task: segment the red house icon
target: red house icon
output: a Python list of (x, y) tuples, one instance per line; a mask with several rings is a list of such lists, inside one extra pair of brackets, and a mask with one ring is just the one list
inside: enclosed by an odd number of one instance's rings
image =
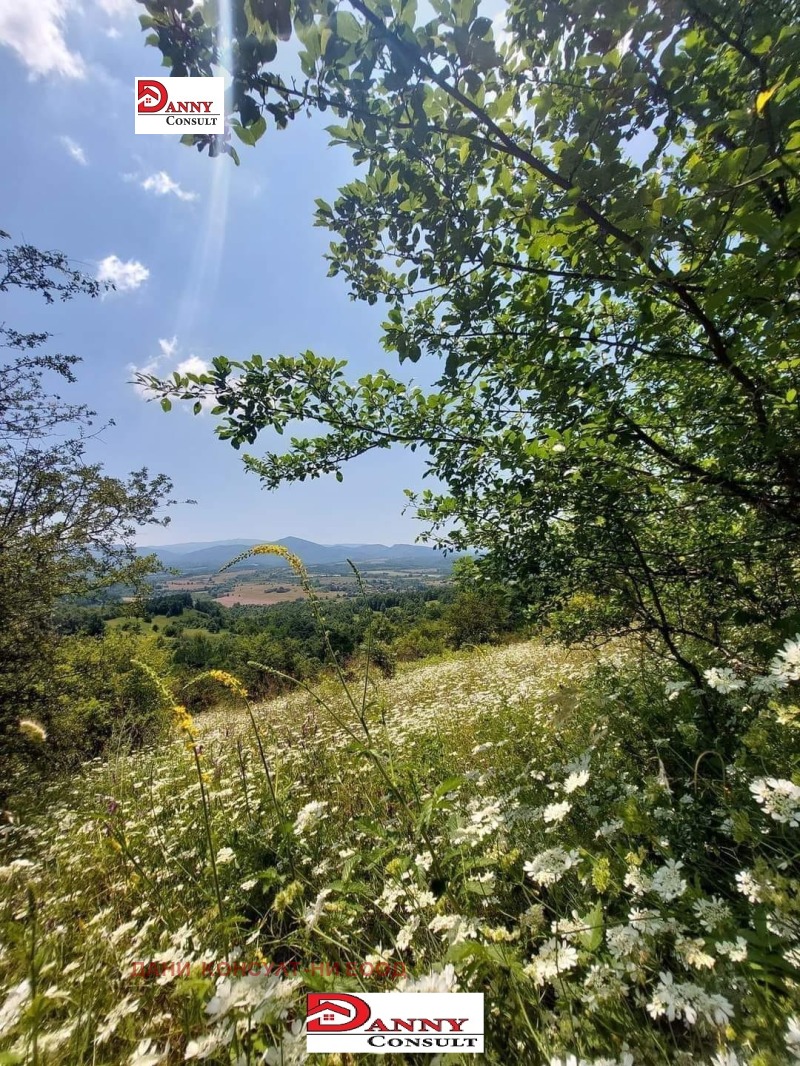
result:
[(163, 109), (169, 99), (167, 89), (161, 80), (153, 79), (139, 79), (137, 85), (137, 113), (143, 114), (154, 113)]
[(309, 993), (307, 997), (307, 1031), (320, 1033), (344, 1032), (359, 1028), (369, 1020), (371, 1012), (366, 1002), (358, 996), (341, 993), (329, 994)]

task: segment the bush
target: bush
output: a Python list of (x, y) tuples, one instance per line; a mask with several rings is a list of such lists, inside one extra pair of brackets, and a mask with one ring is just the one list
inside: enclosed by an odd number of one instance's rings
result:
[(407, 632), (403, 634), (394, 642), (393, 649), (398, 661), (411, 661), (441, 654), (447, 647), (448, 630), (445, 622), (440, 620), (432, 621), (423, 620)]
[(384, 678), (390, 678), (394, 676), (396, 672), (397, 660), (395, 655), (393, 649), (384, 643), (378, 642), (371, 649), (371, 660), (372, 664), (380, 673)]
[(48, 749), (54, 754), (56, 763), (72, 765), (84, 759), (94, 757), (122, 744), (133, 749), (156, 741), (169, 730), (171, 712), (162, 689), (135, 661), (144, 662), (162, 677), (169, 666), (169, 652), (157, 638), (112, 629), (100, 640), (80, 636), (65, 638), (59, 647), (57, 664), (58, 692), (55, 710), (51, 717)]

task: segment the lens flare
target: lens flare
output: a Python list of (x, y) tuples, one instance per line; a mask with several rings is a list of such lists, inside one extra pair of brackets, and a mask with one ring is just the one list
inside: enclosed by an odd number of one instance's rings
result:
[[(213, 161), (211, 184), (204, 221), (199, 231), (180, 301), (174, 332), (178, 337), (190, 336), (197, 323), (201, 309), (212, 305), (212, 298), (216, 291), (225, 241), (232, 163), (226, 155), (220, 155)], [(219, 22), (216, 28), (217, 32), (219, 64), (214, 74), (225, 76), (228, 85), (232, 68), (233, 24), (231, 0), (218, 0)]]

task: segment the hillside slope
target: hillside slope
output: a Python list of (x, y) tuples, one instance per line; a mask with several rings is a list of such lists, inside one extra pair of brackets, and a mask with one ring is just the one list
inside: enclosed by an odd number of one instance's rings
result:
[(487, 1063), (628, 1065), (756, 1063), (782, 1064), (792, 1048), (799, 942), (784, 825), (768, 818), (749, 775), (730, 770), (724, 788), (681, 762), (662, 740), (670, 727), (690, 728), (693, 695), (670, 699), (657, 675), (647, 676), (633, 647), (607, 647), (598, 654), (527, 642), (413, 667), (374, 686), (352, 681), (349, 695), (332, 684), (248, 709), (234, 677), (214, 673), (227, 702), (194, 723), (176, 708), (177, 738), (161, 748), (89, 764), (79, 778), (38, 795), (0, 837), (0, 926), (7, 949), (0, 956), (0, 1044), (28, 1062), (33, 1041), (49, 1063), (303, 1062), (303, 997), (307, 989), (479, 990), (487, 995)]

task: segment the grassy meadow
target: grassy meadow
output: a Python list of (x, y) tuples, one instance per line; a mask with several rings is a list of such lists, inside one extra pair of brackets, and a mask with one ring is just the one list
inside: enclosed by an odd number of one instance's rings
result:
[[(25, 790), (0, 839), (0, 1062), (49, 1064), (294, 1063), (305, 1061), (304, 996), (307, 990), (473, 990), (487, 993), (487, 1062), (602, 1066), (668, 1063), (775, 1066), (800, 1058), (800, 904), (796, 890), (800, 790), (788, 780), (797, 738), (795, 710), (766, 680), (746, 684), (722, 669), (708, 679), (726, 714), (750, 716), (751, 724), (738, 751), (691, 756), (699, 694), (669, 679), (631, 643), (608, 644), (596, 652), (533, 641), (457, 653), (401, 669), (394, 678), (341, 678), (251, 708), (235, 678), (216, 671), (222, 704), (194, 719), (175, 706), (173, 739), (154, 748), (89, 762), (68, 780)], [(310, 1061), (344, 1064), (340, 1056), (312, 1056)], [(774, 663), (791, 670), (796, 649)]]

